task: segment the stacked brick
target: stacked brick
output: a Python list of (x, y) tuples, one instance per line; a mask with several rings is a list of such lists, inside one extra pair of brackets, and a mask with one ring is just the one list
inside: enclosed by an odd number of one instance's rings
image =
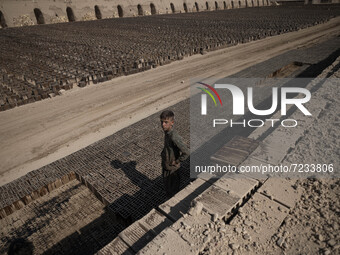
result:
[[(163, 135), (159, 125), (155, 125), (159, 120), (159, 112), (111, 136), (57, 161), (27, 174), (10, 183), (0, 187), (0, 218), (4, 218), (34, 200), (44, 195), (72, 179), (76, 178), (89, 188), (103, 204), (107, 206), (109, 212), (122, 224), (128, 224), (142, 217), (149, 211), (166, 200), (161, 173), (160, 153), (163, 145)], [(177, 127), (184, 137), (187, 144), (189, 144), (189, 127), (185, 124), (189, 113), (185, 112), (176, 116), (178, 122)], [(185, 186), (190, 182), (188, 161), (186, 163), (182, 172), (181, 187)], [(183, 108), (186, 103), (181, 103), (178, 107)]]
[(152, 16), (121, 19), (107, 19), (84, 22), (15, 28), (0, 29), (0, 110), (6, 110), (24, 104), (33, 102), (57, 95), (61, 89), (70, 89), (76, 86), (82, 87), (106, 81), (118, 76), (131, 74), (143, 71), (181, 59), (187, 56), (258, 39), (300, 29), (327, 21), (332, 17), (339, 15), (340, 7), (334, 6), (330, 9), (325, 6), (286, 7), (248, 8), (211, 12), (189, 13), (172, 15)]
[(4, 219), (0, 219), (0, 254), (7, 254), (10, 246), (19, 238), (27, 240), (34, 246), (33, 254), (58, 254), (62, 255), (71, 254), (77, 251), (77, 254), (93, 254), (104, 245), (111, 241), (125, 228), (121, 225), (116, 223), (114, 218), (107, 211), (102, 203), (83, 185), (76, 180), (73, 180), (43, 197), (30, 203), (22, 209), (15, 212)]
[(17, 179), (12, 182), (7, 184), (0, 187), (0, 219), (4, 218), (9, 215), (35, 200), (45, 195), (55, 189), (67, 183), (72, 180), (76, 177), (74, 172), (67, 172), (64, 170), (53, 169), (53, 170), (45, 173), (45, 168), (40, 168), (40, 169), (33, 171), (22, 177)]

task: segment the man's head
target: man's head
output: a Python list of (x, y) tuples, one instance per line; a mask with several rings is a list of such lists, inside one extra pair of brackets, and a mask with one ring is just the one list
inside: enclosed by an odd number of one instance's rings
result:
[(160, 114), (161, 126), (164, 132), (167, 132), (171, 130), (174, 124), (174, 113), (172, 111), (168, 110), (164, 111)]

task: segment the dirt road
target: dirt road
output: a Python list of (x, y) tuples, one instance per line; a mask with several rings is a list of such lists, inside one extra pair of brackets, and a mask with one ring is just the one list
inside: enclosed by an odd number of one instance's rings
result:
[(338, 17), (326, 23), (302, 30), (268, 38), (219, 50), (203, 55), (197, 55), (148, 71), (128, 76), (120, 77), (104, 83), (83, 88), (76, 88), (60, 96), (50, 99), (19, 107), (0, 113), (0, 139), (1, 143), (0, 158), (0, 185), (7, 183), (30, 171), (52, 162), (82, 148), (154, 113), (189, 97), (190, 82), (199, 77), (225, 77), (290, 50), (314, 44), (340, 34), (339, 28), (340, 18)]

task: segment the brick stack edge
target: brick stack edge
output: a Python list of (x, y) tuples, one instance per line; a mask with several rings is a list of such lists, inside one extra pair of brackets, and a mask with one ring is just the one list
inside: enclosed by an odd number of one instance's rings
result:
[(17, 210), (19, 210), (34, 200), (47, 194), (53, 190), (58, 188), (63, 185), (76, 178), (75, 172), (64, 173), (63, 171), (59, 172), (55, 172), (53, 175), (47, 176), (39, 169), (35, 171), (33, 171), (22, 177), (10, 183), (0, 187), (0, 219), (4, 218)]

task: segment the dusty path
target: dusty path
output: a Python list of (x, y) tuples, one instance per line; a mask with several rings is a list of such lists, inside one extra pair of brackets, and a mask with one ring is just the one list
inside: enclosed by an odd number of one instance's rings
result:
[(118, 78), (111, 81), (81, 89), (77, 88), (67, 92), (62, 96), (42, 101), (16, 108), (0, 113), (0, 139), (1, 143), (0, 158), (0, 185), (7, 183), (30, 171), (52, 162), (84, 147), (160, 110), (189, 97), (189, 91), (190, 81), (199, 77), (225, 77), (290, 50), (314, 44), (340, 34), (340, 18), (338, 17), (324, 24), (294, 32), (211, 52), (205, 55), (194, 56), (145, 72)]

